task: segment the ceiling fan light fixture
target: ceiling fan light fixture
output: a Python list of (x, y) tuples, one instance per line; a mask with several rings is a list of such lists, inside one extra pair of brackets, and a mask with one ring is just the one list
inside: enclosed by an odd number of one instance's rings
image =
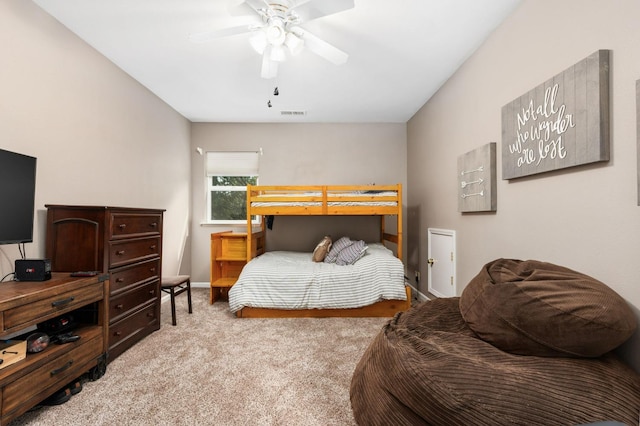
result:
[(267, 79), (275, 78), (277, 76), (278, 66), (278, 62), (274, 61), (270, 59), (272, 47), (269, 46), (263, 55), (261, 73), (261, 77)]
[(265, 30), (268, 43), (274, 46), (279, 46), (285, 43), (286, 33), (283, 23), (281, 19), (270, 19), (268, 25)]
[(260, 29), (260, 30), (253, 31), (249, 39), (250, 44), (255, 51), (260, 54), (263, 54), (267, 46), (267, 39), (266, 35), (264, 31)]
[(278, 62), (284, 62), (286, 59), (286, 53), (285, 48), (281, 45), (273, 45), (275, 46), (271, 46), (270, 53), (269, 58), (270, 56), (270, 60)]
[(292, 55), (296, 55), (300, 53), (304, 46), (304, 41), (299, 37), (291, 32), (288, 32), (285, 39), (285, 44), (289, 50)]

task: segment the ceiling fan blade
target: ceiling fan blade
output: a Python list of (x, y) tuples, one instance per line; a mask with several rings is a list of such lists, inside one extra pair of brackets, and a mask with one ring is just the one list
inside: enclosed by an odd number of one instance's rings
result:
[(269, 79), (274, 78), (277, 76), (278, 67), (278, 63), (270, 59), (271, 53), (271, 49), (269, 45), (264, 51), (262, 60), (261, 77), (265, 79)]
[(246, 33), (248, 33), (254, 29), (249, 25), (243, 25), (241, 26), (231, 27), (218, 30), (210, 31), (199, 33), (190, 34), (189, 38), (192, 42), (201, 43), (208, 42), (217, 39), (230, 36)]
[(245, 0), (228, 0), (228, 10), (231, 16), (236, 16), (249, 15), (255, 12), (254, 8), (249, 5)]
[(305, 42), (304, 46), (314, 53), (335, 64), (340, 65), (346, 63), (349, 55), (345, 52), (303, 29), (299, 27), (295, 27), (291, 30)]
[(307, 22), (314, 19), (333, 14), (354, 8), (354, 0), (310, 0), (306, 1), (297, 1), (293, 9), (301, 19), (302, 22)]
[(231, 0), (230, 2), (229, 9), (232, 15), (240, 15), (247, 14), (251, 11), (257, 12), (260, 9), (264, 9), (269, 7), (268, 1), (264, 0)]

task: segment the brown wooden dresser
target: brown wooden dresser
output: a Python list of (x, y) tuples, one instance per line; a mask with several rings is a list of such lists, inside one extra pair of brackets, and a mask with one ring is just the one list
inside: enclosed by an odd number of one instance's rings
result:
[(91, 380), (99, 379), (104, 373), (106, 365), (106, 310), (104, 304), (107, 293), (107, 274), (86, 278), (71, 278), (69, 274), (53, 273), (51, 280), (35, 282), (1, 282), (0, 287), (0, 338), (23, 331), (28, 330), (39, 323), (71, 312), (78, 326), (72, 331), (81, 338), (77, 341), (60, 345), (50, 344), (43, 351), (35, 353), (27, 353), (25, 358), (6, 367), (0, 369), (0, 424), (4, 425), (22, 414), (75, 379), (88, 372)]
[(53, 271), (93, 271), (108, 272), (110, 276), (108, 311), (108, 362), (112, 360), (146, 336), (160, 328), (160, 298), (163, 210), (114, 207), (47, 205), (46, 257), (50, 259)]

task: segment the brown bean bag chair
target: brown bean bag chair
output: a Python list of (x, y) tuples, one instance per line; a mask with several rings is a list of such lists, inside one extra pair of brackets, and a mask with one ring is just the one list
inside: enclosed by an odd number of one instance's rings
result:
[(459, 307), (460, 298), (445, 298), (422, 303), (398, 315), (387, 324), (371, 344), (356, 367), (351, 383), (350, 394), (354, 418), (359, 425), (510, 425), (564, 425), (577, 425), (601, 421), (616, 421), (631, 425), (638, 424), (640, 407), (640, 376), (610, 352), (596, 358), (524, 356), (506, 352), (479, 338), (463, 319)]
[(523, 355), (587, 357), (597, 357), (614, 349), (624, 342), (634, 333), (636, 326), (635, 316), (626, 301), (605, 284), (589, 276), (561, 266), (534, 260), (497, 259), (485, 265), (465, 288), (460, 299), (460, 312), (470, 328), (482, 339), (505, 351)]

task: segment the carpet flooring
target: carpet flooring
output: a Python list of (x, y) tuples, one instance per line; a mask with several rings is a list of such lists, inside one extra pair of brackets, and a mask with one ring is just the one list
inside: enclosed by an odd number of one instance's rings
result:
[(304, 425), (354, 425), (349, 396), (349, 386), (355, 366), (370, 343), (388, 319), (384, 318), (268, 319), (238, 319), (231, 314), (225, 302), (208, 303), (208, 289), (194, 288), (193, 293), (193, 314), (188, 315), (186, 293), (177, 297), (177, 326), (171, 326), (170, 302), (162, 303), (161, 329), (149, 336), (109, 364), (105, 375), (97, 381), (84, 383), (83, 390), (62, 405), (42, 408), (24, 414), (9, 425), (66, 425)]

